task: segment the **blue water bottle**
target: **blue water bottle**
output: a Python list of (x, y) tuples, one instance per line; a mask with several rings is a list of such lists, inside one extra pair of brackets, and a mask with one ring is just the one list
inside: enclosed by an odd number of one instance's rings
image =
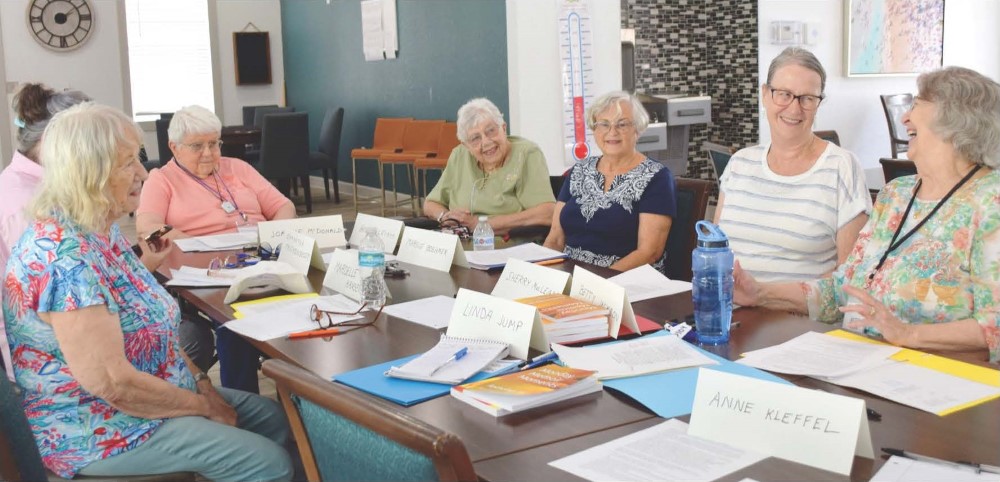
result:
[(699, 343), (713, 345), (727, 343), (729, 339), (732, 314), (734, 253), (730, 250), (727, 235), (716, 225), (706, 221), (696, 222), (697, 246), (692, 255), (692, 284), (696, 332)]

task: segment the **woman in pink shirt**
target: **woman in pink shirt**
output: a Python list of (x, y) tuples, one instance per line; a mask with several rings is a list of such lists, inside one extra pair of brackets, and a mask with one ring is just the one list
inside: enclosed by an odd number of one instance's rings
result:
[[(74, 105), (90, 100), (88, 96), (80, 91), (70, 90), (59, 92), (36, 83), (26, 85), (14, 96), (13, 105), (16, 115), (18, 150), (14, 152), (12, 162), (0, 174), (0, 191), (3, 195), (3, 201), (0, 205), (0, 272), (4, 271), (11, 249), (24, 232), (28, 223), (24, 210), (37, 191), (42, 179), (43, 168), (39, 158), (39, 142), (45, 129), (53, 115)], [(12, 378), (9, 349), (2, 312), (0, 312), (0, 350), (7, 373)]]

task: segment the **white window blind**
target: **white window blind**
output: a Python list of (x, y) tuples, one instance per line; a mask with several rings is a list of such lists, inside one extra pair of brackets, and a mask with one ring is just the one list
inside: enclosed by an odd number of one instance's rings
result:
[(157, 119), (160, 113), (173, 112), (186, 105), (197, 104), (214, 111), (214, 94), (207, 0), (126, 0), (126, 15), (132, 101), (136, 121), (147, 121)]

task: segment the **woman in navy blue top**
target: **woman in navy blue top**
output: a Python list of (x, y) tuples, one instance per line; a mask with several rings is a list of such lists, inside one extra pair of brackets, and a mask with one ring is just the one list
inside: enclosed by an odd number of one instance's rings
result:
[(648, 115), (639, 101), (626, 92), (613, 92), (600, 97), (587, 112), (587, 122), (603, 155), (585, 159), (574, 166), (558, 197), (551, 230), (545, 242), (547, 247), (564, 251), (573, 259), (622, 271), (647, 263), (661, 270), (665, 257), (664, 249), (672, 218), (676, 214), (674, 178), (668, 168), (635, 150), (638, 137), (648, 125)]

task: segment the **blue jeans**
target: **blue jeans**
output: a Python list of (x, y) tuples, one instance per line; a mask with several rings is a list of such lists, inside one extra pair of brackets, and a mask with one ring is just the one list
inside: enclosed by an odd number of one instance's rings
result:
[(281, 480), (290, 480), (293, 472), (292, 462), (285, 448), (289, 435), (289, 427), (281, 406), (275, 401), (253, 394), (225, 388), (217, 388), (222, 396), (237, 411), (237, 427), (220, 424), (199, 416), (190, 416), (167, 419), (145, 442), (126, 452), (89, 464), (80, 471), (80, 475), (117, 477), (121, 476), (178, 472), (196, 472), (211, 480)]

